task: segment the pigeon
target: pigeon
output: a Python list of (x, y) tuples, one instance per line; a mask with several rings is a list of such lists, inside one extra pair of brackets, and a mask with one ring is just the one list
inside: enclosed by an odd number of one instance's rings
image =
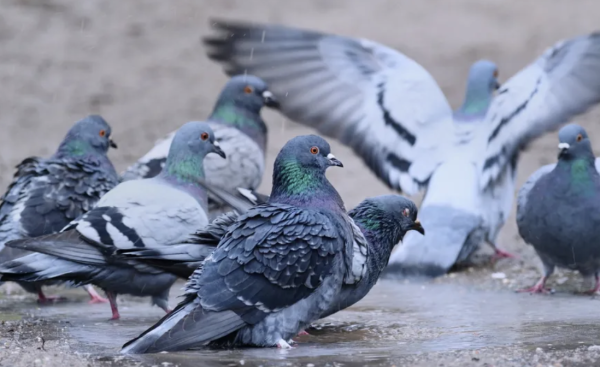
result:
[(206, 345), (237, 346), (245, 345), (249, 346), (290, 348), (288, 340), (330, 308), (340, 291), (343, 282), (359, 282), (364, 275), (364, 257), (357, 256), (354, 225), (348, 217), (341, 197), (325, 176), (325, 170), (331, 166), (342, 166), (341, 162), (331, 153), (329, 144), (322, 138), (312, 135), (295, 137), (287, 142), (276, 158), (273, 173), (273, 183), (269, 203), (253, 207), (231, 226), (214, 251), (190, 278), (186, 286), (184, 299), (172, 312), (139, 336), (123, 346), (122, 353), (135, 354), (182, 350)]
[(479, 60), (470, 68), (464, 103), (454, 112), (433, 77), (419, 64), (400, 52), (370, 40), (347, 37), (277, 25), (264, 25), (222, 20), (211, 20), (215, 32), (204, 39), (209, 57), (222, 65), (227, 74), (251, 73), (265, 80), (280, 103), (280, 111), (293, 120), (317, 129), (322, 134), (336, 138), (353, 149), (376, 175), (391, 188), (413, 195), (426, 188), (426, 193), (420, 209), (420, 220), (429, 231), (426, 237), (410, 232), (389, 261), (400, 275), (438, 276), (445, 273), (456, 263), (467, 259), (472, 252), (486, 242), (492, 245), (498, 257), (511, 255), (497, 248), (497, 236), (509, 215), (515, 188), (515, 174), (520, 152), (532, 141), (544, 133), (557, 128), (574, 116), (584, 112), (600, 100), (600, 33), (589, 34), (559, 42), (501, 86), (498, 79), (498, 68), (492, 61)]
[(82, 284), (95, 284), (106, 292), (111, 305), (113, 320), (120, 317), (116, 302), (116, 294), (130, 294), (136, 296), (152, 296), (152, 302), (168, 312), (168, 292), (177, 277), (152, 267), (130, 260), (124, 260), (115, 254), (117, 249), (130, 247), (152, 248), (182, 241), (198, 229), (208, 224), (206, 193), (197, 182), (204, 176), (203, 159), (210, 152), (225, 157), (209, 125), (201, 122), (190, 122), (180, 127), (173, 140), (164, 170), (154, 178), (122, 182), (102, 197), (94, 208), (67, 226), (61, 233), (10, 242), (7, 246), (37, 252), (19, 259), (0, 265), (0, 275), (6, 280), (34, 281), (45, 280), (64, 280)]
[[(30, 238), (59, 232), (72, 221), (76, 219), (93, 207), (102, 196), (117, 185), (119, 178), (107, 154), (109, 147), (117, 148), (111, 137), (111, 128), (101, 116), (91, 115), (75, 123), (68, 132), (55, 153), (49, 158), (30, 157), (22, 161), (17, 167), (17, 171), (12, 182), (0, 202), (0, 262), (11, 260), (27, 254), (23, 251), (4, 247), (6, 243), (12, 240)], [(41, 288), (44, 282), (19, 283), (26, 291), (37, 294), (39, 303), (43, 304), (52, 302), (60, 298), (46, 296)], [(86, 288), (93, 303), (106, 301), (90, 286)]]
[[(264, 169), (267, 134), (267, 128), (259, 113), (263, 106), (277, 108), (278, 104), (272, 93), (267, 88), (267, 84), (259, 78), (249, 75), (238, 75), (231, 78), (222, 91), (207, 121), (228, 157), (226, 161), (214, 156), (207, 156), (205, 163), (207, 181), (215, 185), (231, 189), (238, 187), (249, 189), (254, 189), (258, 187), (262, 179)], [(173, 132), (159, 142), (144, 156), (124, 172), (122, 180), (127, 180), (154, 177), (161, 171), (164, 165), (169, 148), (175, 133)], [(209, 209), (219, 215), (218, 207), (211, 205)]]
[[(424, 235), (425, 231), (417, 217), (417, 207), (411, 200), (399, 195), (383, 195), (366, 199), (348, 213), (363, 235), (356, 240), (366, 239), (367, 270), (360, 282), (343, 285), (342, 291), (333, 306), (322, 314), (323, 318), (350, 306), (364, 298), (377, 281), (381, 273), (388, 263), (390, 255), (395, 246), (401, 242), (405, 234), (412, 229)], [(123, 251), (124, 255), (171, 272), (179, 277), (188, 278), (214, 250), (223, 236), (240, 216), (234, 212), (229, 212), (220, 216), (202, 230), (194, 234), (186, 243), (154, 249), (130, 249)], [(230, 202), (223, 192), (218, 192), (220, 198), (224, 198), (229, 205), (244, 214), (256, 204), (246, 203), (247, 208)]]
[(600, 226), (600, 160), (594, 156), (587, 133), (582, 127), (576, 124), (568, 124), (559, 131), (559, 154), (557, 163), (544, 166), (534, 172), (518, 193), (517, 203), (517, 221), (519, 233), (526, 243), (532, 245), (543, 263), (543, 277), (533, 286), (519, 291), (545, 294), (550, 291), (545, 286), (546, 281), (557, 266), (579, 271), (584, 277), (595, 276), (595, 286), (585, 293), (594, 294), (600, 289), (600, 236), (595, 232)]

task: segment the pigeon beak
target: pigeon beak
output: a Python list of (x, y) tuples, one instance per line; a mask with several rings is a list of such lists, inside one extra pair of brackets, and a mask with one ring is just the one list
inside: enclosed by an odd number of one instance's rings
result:
[(499, 90), (501, 86), (501, 84), (497, 81), (495, 81), (494, 89), (497, 90)]
[(116, 143), (111, 139), (113, 138), (110, 138), (109, 141), (109, 146), (115, 149), (119, 148), (118, 147)]
[(559, 158), (569, 150), (570, 146), (568, 143), (559, 143), (558, 146), (559, 150), (559, 154), (558, 156)]
[(327, 156), (330, 166), (332, 166), (343, 167), (343, 166), (342, 162), (337, 159), (333, 154), (329, 153)]
[(226, 159), (226, 155), (224, 151), (222, 150), (220, 145), (218, 141), (215, 140), (213, 143), (213, 148), (214, 146), (213, 152), (217, 154), (223, 158)]
[(419, 219), (415, 220), (410, 229), (413, 230), (414, 230), (422, 234), (423, 235), (425, 235), (425, 231), (420, 221), (418, 220)]
[(262, 98), (263, 96), (265, 106), (272, 108), (277, 109), (281, 106), (280, 105), (276, 98), (274, 96), (270, 91), (267, 90), (262, 93)]

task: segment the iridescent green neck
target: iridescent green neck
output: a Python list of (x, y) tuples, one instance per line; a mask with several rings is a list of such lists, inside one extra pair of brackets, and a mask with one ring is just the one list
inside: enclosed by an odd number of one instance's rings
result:
[(320, 207), (327, 206), (334, 206), (337, 208), (343, 208), (343, 202), (337, 192), (326, 178), (324, 172), (320, 172), (317, 168), (312, 168), (303, 167), (299, 162), (292, 158), (276, 162), (273, 177), (273, 187), (270, 201), (283, 203), (312, 205)]
[(204, 174), (203, 161), (204, 157), (199, 155), (186, 155), (177, 157), (173, 156), (170, 156), (166, 163), (164, 170), (161, 172), (165, 175), (175, 179), (181, 183), (185, 183), (198, 184), (200, 179), (204, 179)]
[(264, 125), (260, 117), (259, 111), (252, 111), (247, 108), (241, 108), (230, 102), (228, 103), (223, 103), (217, 104), (210, 117), (210, 120), (217, 121), (226, 125), (232, 126), (242, 130), (245, 129), (262, 129)]
[(595, 178), (598, 174), (594, 165), (594, 160), (587, 157), (576, 157), (578, 158), (564, 159), (559, 159), (557, 166), (558, 170), (562, 171), (561, 177), (567, 176), (569, 179), (564, 182), (568, 185), (563, 189), (570, 195), (583, 196), (592, 196), (595, 192)]
[(570, 191), (574, 193), (578, 193), (585, 196), (594, 194), (595, 183), (593, 177), (595, 167), (591, 165), (588, 159), (584, 158), (579, 158), (572, 161), (570, 169), (571, 181)]
[(483, 88), (479, 88), (475, 86), (469, 86), (466, 93), (464, 101), (458, 112), (463, 115), (467, 116), (472, 115), (478, 115), (485, 114), (489, 107), (492, 100), (492, 94), (487, 90)]
[(61, 156), (80, 157), (94, 154), (97, 151), (89, 143), (83, 140), (77, 139), (69, 139), (62, 142), (58, 149), (56, 153), (57, 156)]

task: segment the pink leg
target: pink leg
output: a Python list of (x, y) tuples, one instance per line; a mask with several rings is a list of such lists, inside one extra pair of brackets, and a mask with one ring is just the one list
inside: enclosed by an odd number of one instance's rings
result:
[(88, 293), (91, 299), (88, 303), (90, 304), (105, 303), (109, 302), (108, 300), (100, 296), (95, 290), (92, 285), (87, 285), (83, 287), (85, 288), (85, 289)]
[(545, 288), (545, 283), (547, 279), (547, 276), (542, 276), (538, 282), (533, 286), (528, 288), (517, 290), (517, 292), (522, 293), (528, 292), (529, 293), (538, 293), (547, 294), (552, 292), (551, 289)]
[(582, 292), (582, 294), (589, 295), (595, 295), (600, 289), (600, 278), (598, 274), (595, 274), (595, 287), (590, 290)]
[(43, 305), (50, 304), (63, 300), (67, 299), (66, 298), (59, 296), (46, 296), (42, 290), (41, 287), (38, 291), (38, 298), (37, 303)]
[(120, 315), (118, 309), (116, 299), (116, 295), (112, 292), (106, 291), (106, 294), (110, 303), (112, 314), (112, 318), (109, 320), (118, 320), (120, 319)]
[(299, 336), (306, 336), (310, 335), (309, 333), (304, 330), (302, 330), (296, 335)]
[(495, 250), (495, 254), (493, 255), (492, 260), (498, 260), (504, 258), (517, 258), (516, 256), (508, 252), (501, 250), (496, 247), (493, 249)]

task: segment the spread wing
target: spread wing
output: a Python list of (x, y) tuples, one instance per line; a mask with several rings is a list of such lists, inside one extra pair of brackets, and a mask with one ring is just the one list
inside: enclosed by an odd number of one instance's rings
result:
[(573, 117), (586, 111), (592, 106), (600, 101), (600, 32), (560, 42), (549, 49), (539, 58), (508, 81), (499, 91), (490, 108), (486, 117), (487, 126), (485, 130), (486, 151), (482, 163), (482, 178), (479, 184), (484, 187), (497, 178), (515, 154), (533, 140), (548, 131), (555, 129)]
[(275, 25), (257, 25), (234, 22), (214, 21), (215, 36), (205, 39), (209, 56), (222, 64), (229, 75), (249, 73), (264, 79), (281, 104), (281, 111), (291, 119), (315, 128), (323, 134), (334, 137), (353, 148), (377, 176), (393, 188), (412, 194), (418, 191), (427, 181), (440, 158), (437, 152), (444, 138), (453, 133), (452, 111), (440, 88), (429, 73), (416, 62), (395, 50), (369, 40), (351, 38)]

